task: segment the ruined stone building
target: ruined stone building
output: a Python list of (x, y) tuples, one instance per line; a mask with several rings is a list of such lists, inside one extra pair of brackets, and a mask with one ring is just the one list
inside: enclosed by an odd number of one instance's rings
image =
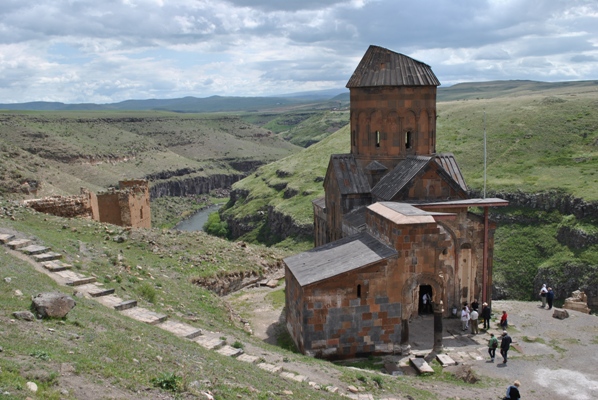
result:
[[(442, 346), (442, 318), (450, 315), (453, 308), (475, 299), (491, 302), (492, 260), (495, 224), (488, 219), (488, 207), (509, 204), (501, 199), (469, 199), (463, 176), (453, 154), (436, 154), (436, 93), (439, 82), (429, 66), (406, 56), (377, 46), (370, 46), (347, 84), (351, 102), (350, 133), (351, 153), (331, 155), (324, 183), (325, 197), (313, 201), (315, 249), (286, 258), (286, 325), (299, 349), (304, 353), (332, 358), (344, 358), (377, 353), (409, 352), (409, 319), (423, 310), (422, 297), (424, 293), (431, 295), (434, 317), (434, 347), (439, 352)], [(470, 212), (472, 206), (482, 211), (481, 215)]]
[(149, 186), (147, 180), (120, 180), (118, 189), (112, 189), (96, 194), (86, 189), (81, 189), (81, 194), (74, 196), (55, 196), (39, 199), (24, 200), (26, 205), (40, 212), (65, 217), (89, 217), (97, 221), (121, 226), (137, 228), (151, 228), (151, 216)]

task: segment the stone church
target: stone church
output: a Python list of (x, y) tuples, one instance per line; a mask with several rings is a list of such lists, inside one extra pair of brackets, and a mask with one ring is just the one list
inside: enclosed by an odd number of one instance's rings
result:
[[(495, 225), (488, 217), (488, 207), (508, 205), (506, 201), (494, 198), (469, 198), (464, 178), (453, 154), (436, 154), (436, 92), (440, 83), (428, 65), (406, 56), (378, 46), (370, 46), (346, 86), (350, 89), (350, 154), (332, 154), (324, 181), (325, 197), (313, 201), (315, 249), (285, 258), (286, 300), (286, 319), (287, 327), (299, 350), (306, 354), (330, 358), (341, 358), (409, 351), (409, 319), (426, 310), (434, 315), (434, 349), (439, 352), (442, 347), (442, 318), (448, 316), (465, 301), (491, 301), (492, 261)], [(422, 305), (423, 294), (429, 295), (432, 301)]]

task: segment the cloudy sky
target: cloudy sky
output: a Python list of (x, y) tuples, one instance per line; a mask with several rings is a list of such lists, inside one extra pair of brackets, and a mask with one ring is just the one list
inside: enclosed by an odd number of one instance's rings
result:
[(0, 103), (45, 101), (110, 103), (130, 99), (224, 96), (256, 96), (335, 88), (343, 88), (369, 45), (375, 44), (412, 57), (429, 64), (443, 85), (475, 81), (526, 79), (545, 81), (598, 80), (598, 0), (177, 0), (0, 0)]

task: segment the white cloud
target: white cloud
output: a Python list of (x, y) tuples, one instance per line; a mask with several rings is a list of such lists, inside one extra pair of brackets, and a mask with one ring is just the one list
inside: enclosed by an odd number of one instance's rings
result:
[(69, 102), (112, 102), (135, 98), (169, 98), (186, 96), (235, 95), (264, 95), (297, 91), (343, 87), (368, 46), (373, 43), (410, 56), (431, 65), (442, 84), (501, 79), (567, 80), (598, 79), (598, 4), (593, 0), (554, 0), (550, 2), (527, 0), (421, 0), (417, 2), (398, 0), (169, 0), (38, 0), (33, 3), (20, 0), (3, 0), (0, 6), (0, 103), (46, 100)]

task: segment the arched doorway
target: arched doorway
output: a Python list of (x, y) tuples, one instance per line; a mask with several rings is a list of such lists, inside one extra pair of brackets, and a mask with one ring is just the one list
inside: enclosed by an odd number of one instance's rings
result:
[(432, 285), (419, 285), (419, 295), (418, 293), (419, 302), (418, 311), (419, 315), (429, 315), (433, 313), (432, 301), (433, 297)]

